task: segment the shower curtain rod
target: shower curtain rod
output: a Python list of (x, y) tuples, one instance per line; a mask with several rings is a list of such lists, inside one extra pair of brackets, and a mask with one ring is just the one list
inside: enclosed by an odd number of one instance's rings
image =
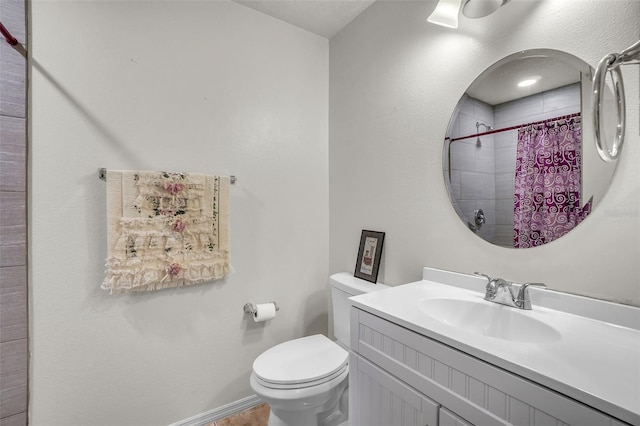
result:
[(0, 32), (5, 39), (7, 43), (13, 46), (17, 45), (18, 44), (18, 40), (14, 37), (12, 35), (2, 23), (0, 21)]
[(491, 134), (518, 129), (520, 128), (543, 123), (576, 117), (581, 115), (581, 113), (575, 113), (573, 114), (565, 115), (551, 118), (534, 122), (512, 126), (504, 128), (491, 130), (480, 133), (470, 135), (451, 139), (452, 138), (446, 138), (452, 142), (460, 140), (474, 137), (478, 137)]

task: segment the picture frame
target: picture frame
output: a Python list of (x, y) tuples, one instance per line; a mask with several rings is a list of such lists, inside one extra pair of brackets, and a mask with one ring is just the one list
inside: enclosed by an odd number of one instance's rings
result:
[(377, 280), (382, 252), (385, 234), (384, 232), (366, 230), (362, 230), (354, 275), (356, 277), (370, 282), (377, 283)]

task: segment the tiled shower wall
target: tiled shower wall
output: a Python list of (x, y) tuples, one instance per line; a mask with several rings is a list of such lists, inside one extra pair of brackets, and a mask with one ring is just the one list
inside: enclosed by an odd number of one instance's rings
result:
[[(495, 162), (494, 135), (486, 135), (478, 138), (474, 137), (458, 140), (450, 144), (451, 172), (451, 192), (455, 200), (454, 209), (472, 223), (475, 209), (482, 209), (485, 215), (486, 222), (476, 233), (483, 238), (490, 241), (494, 239), (495, 229)], [(476, 134), (478, 129), (481, 133), (487, 130), (484, 126), (477, 128), (475, 123), (479, 122), (494, 127), (493, 106), (474, 98), (465, 95), (459, 106), (457, 118), (451, 127), (449, 136), (453, 139), (464, 136)]]
[(26, 46), (26, 23), (25, 0), (0, 0), (0, 21), (20, 43), (17, 50), (0, 38), (0, 426), (27, 425), (28, 323), (27, 307), (26, 194), (26, 55), (21, 46)]

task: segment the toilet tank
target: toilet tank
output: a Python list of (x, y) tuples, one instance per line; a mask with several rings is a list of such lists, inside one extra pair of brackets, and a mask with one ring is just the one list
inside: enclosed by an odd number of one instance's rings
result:
[(343, 272), (329, 276), (330, 287), (332, 303), (333, 317), (333, 331), (337, 340), (346, 347), (350, 347), (350, 310), (351, 304), (348, 298), (373, 291), (377, 291), (389, 288), (389, 286), (382, 284), (375, 284), (355, 277), (350, 273)]

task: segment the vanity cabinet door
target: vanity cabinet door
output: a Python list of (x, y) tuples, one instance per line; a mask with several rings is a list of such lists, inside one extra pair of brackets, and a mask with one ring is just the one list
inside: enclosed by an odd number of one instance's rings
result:
[(474, 426), (468, 422), (456, 415), (445, 408), (441, 407), (440, 410), (440, 417), (438, 426)]
[(438, 426), (438, 404), (424, 396), (357, 355), (350, 354), (350, 383), (349, 388), (350, 424), (354, 425), (379, 426)]

